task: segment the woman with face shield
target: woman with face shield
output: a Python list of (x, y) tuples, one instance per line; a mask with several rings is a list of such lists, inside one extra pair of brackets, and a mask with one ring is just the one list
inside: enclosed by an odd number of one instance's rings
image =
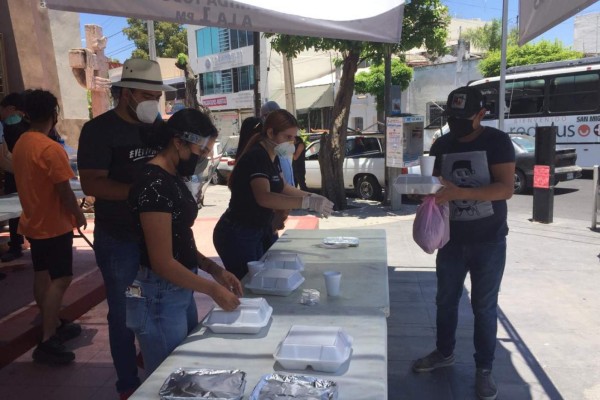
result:
[[(130, 191), (129, 200), (137, 224), (143, 235), (140, 266), (136, 279), (127, 289), (127, 326), (135, 332), (143, 355), (146, 372), (151, 373), (190, 332), (199, 322), (193, 295), (194, 291), (207, 294), (224, 310), (234, 310), (240, 303), (238, 296), (242, 296), (242, 286), (237, 278), (197, 250), (193, 235), (192, 228), (198, 212), (197, 203), (181, 178), (192, 174), (197, 163), (210, 154), (218, 133), (211, 121), (205, 114), (193, 109), (183, 109), (174, 114), (165, 125), (146, 134), (145, 140), (149, 146), (159, 149), (158, 154), (144, 166), (140, 175)], [(213, 276), (215, 282), (197, 275), (198, 267)]]
[(231, 272), (240, 279), (248, 272), (247, 262), (259, 260), (264, 254), (264, 243), (272, 238), (272, 222), (276, 210), (305, 209), (315, 211), (318, 215), (327, 217), (333, 211), (333, 203), (324, 197), (300, 190), (286, 183), (283, 177), (279, 159), (294, 152), (294, 141), (299, 127), (296, 118), (286, 110), (275, 110), (267, 116), (261, 132), (252, 137), (240, 155), (236, 159), (236, 163), (229, 180), (231, 195), (229, 207), (217, 223), (213, 235), (213, 242), (217, 251), (227, 270)]

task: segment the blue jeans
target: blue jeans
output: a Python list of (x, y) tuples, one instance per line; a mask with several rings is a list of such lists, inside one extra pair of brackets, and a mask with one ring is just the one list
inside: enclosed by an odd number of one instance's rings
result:
[(259, 260), (265, 254), (265, 244), (273, 241), (273, 234), (271, 226), (260, 228), (243, 226), (231, 221), (227, 217), (222, 216), (216, 225), (213, 234), (213, 243), (226, 269), (235, 275), (240, 280), (248, 273), (247, 262)]
[(437, 348), (443, 355), (448, 356), (453, 353), (456, 341), (455, 336), (458, 320), (458, 308), (466, 275), (469, 271), (471, 279), (471, 303), (474, 316), (474, 336), (473, 340), (475, 349), (474, 357), (477, 368), (492, 369), (496, 344), (497, 324), (497, 308), (498, 294), (504, 270), (506, 257), (506, 238), (498, 242), (469, 244), (463, 245), (447, 245), (438, 251), (436, 260), (437, 292), (436, 300), (437, 310), (436, 324), (437, 328)]
[(146, 374), (151, 374), (186, 337), (198, 324), (198, 316), (192, 290), (186, 289), (173, 284), (154, 273), (150, 269), (142, 268), (138, 273), (133, 285), (141, 288), (141, 293), (137, 296), (127, 295), (127, 326), (134, 331), (139, 342), (144, 359)]
[(137, 388), (140, 384), (136, 362), (135, 334), (126, 327), (126, 308), (125, 293), (126, 289), (133, 281), (139, 268), (140, 256), (139, 242), (117, 240), (104, 230), (96, 226), (94, 232), (94, 248), (97, 264), (101, 270), (106, 290), (106, 295), (108, 306), (108, 321), (110, 349), (117, 376), (116, 389), (121, 393)]

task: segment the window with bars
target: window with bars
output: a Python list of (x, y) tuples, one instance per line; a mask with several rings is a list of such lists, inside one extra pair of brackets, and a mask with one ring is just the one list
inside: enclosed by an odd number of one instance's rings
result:
[(446, 107), (446, 101), (440, 100), (441, 101), (431, 102), (427, 103), (427, 114), (428, 122), (427, 127), (428, 129), (433, 128), (441, 128), (446, 122), (446, 118), (442, 115)]

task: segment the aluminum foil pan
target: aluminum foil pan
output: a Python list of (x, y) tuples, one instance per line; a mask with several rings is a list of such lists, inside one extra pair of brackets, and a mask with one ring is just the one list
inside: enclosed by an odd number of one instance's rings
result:
[(186, 369), (180, 368), (169, 375), (159, 391), (161, 400), (194, 399), (241, 400), (245, 389), (246, 380), (245, 379), (246, 373), (239, 370)]
[(264, 375), (255, 387), (249, 399), (250, 400), (337, 400), (338, 396), (338, 388), (336, 382), (326, 380), (311, 376), (289, 375), (275, 373), (273, 374)]

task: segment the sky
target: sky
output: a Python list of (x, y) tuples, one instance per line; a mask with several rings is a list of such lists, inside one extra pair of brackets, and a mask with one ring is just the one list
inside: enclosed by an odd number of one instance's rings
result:
[[(109, 57), (123, 61), (128, 58), (135, 47), (122, 33), (122, 29), (127, 26), (126, 18), (103, 15), (89, 14), (80, 14), (82, 45), (85, 45), (84, 24), (96, 24), (102, 26), (104, 35), (109, 39), (105, 53)], [(457, 18), (478, 18), (484, 20), (489, 20), (502, 17), (502, 0), (441, 0), (448, 8), (451, 16)], [(558, 39), (568, 46), (573, 45), (573, 34), (574, 18), (570, 18), (533, 41), (544, 39), (553, 41)], [(509, 28), (517, 25), (518, 5), (518, 0), (509, 0), (508, 13)], [(579, 13), (578, 16), (594, 12), (600, 12), (600, 2), (597, 2)]]

